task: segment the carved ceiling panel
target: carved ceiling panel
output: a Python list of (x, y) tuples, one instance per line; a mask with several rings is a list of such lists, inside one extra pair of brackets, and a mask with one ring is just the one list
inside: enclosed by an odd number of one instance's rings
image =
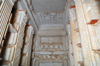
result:
[(64, 24), (65, 20), (66, 20), (65, 17), (66, 16), (65, 12), (60, 12), (58, 13), (42, 13), (34, 14), (35, 19), (38, 25), (38, 26), (43, 25), (47, 25), (60, 24)]
[(40, 52), (41, 51), (51, 51), (49, 52), (54, 51), (65, 51), (66, 49), (66, 44), (64, 40), (66, 38), (63, 36), (59, 36), (57, 37), (40, 37), (38, 40), (39, 43), (37, 44), (35, 50)]
[(63, 42), (63, 37), (41, 37), (41, 44), (45, 44), (47, 43), (50, 44), (48, 43), (53, 44), (62, 44)]

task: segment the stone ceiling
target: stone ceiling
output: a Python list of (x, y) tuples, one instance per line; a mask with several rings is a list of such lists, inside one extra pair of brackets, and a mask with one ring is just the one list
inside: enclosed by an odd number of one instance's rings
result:
[(32, 4), (35, 12), (37, 13), (41, 12), (45, 13), (50, 12), (55, 12), (64, 11), (65, 10), (66, 0), (32, 0)]

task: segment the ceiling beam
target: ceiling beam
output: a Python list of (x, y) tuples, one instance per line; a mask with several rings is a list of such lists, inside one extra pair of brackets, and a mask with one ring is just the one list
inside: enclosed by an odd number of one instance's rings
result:
[(35, 30), (35, 35), (37, 33), (38, 29), (39, 29), (34, 17), (30, 8), (29, 6), (28, 8), (28, 4), (26, 0), (20, 0), (20, 3), (22, 7), (26, 10), (29, 16), (31, 21), (30, 21)]

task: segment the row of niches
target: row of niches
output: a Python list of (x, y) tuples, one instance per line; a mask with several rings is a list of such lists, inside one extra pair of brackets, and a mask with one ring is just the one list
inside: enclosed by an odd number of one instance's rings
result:
[(64, 46), (62, 45), (51, 45), (43, 44), (39, 46), (39, 50), (42, 51), (40, 50), (44, 51), (42, 50), (53, 51), (58, 50), (59, 51), (64, 50)]
[(9, 25), (11, 20), (12, 15), (11, 12), (14, 2), (13, 4), (12, 0), (0, 0), (0, 48), (1, 46), (0, 50), (0, 54), (3, 47), (3, 44), (5, 39), (8, 28)]
[(64, 54), (60, 55), (36, 55), (34, 56), (40, 60), (50, 60), (48, 61), (53, 60), (55, 61), (60, 60), (67, 60), (67, 54)]
[[(10, 22), (8, 31), (6, 37), (3, 48), (2, 49), (1, 55), (2, 61), (0, 63), (2, 66), (9, 66), (7, 65), (12, 66), (16, 66), (14, 65), (19, 66), (20, 62), (21, 64), (20, 59), (23, 61), (21, 58), (22, 56), (21, 57), (22, 53), (21, 52), (23, 51), (22, 47), (23, 49), (24, 39), (24, 35), (25, 37), (28, 35), (25, 35), (26, 32), (32, 29), (26, 29), (24, 28), (29, 28), (29, 26), (27, 26), (28, 18), (26, 12), (27, 11), (22, 10), (24, 11), (17, 10), (13, 13), (11, 14), (14, 15), (11, 19), (12, 20), (8, 22)], [(28, 50), (27, 47), (26, 49)]]

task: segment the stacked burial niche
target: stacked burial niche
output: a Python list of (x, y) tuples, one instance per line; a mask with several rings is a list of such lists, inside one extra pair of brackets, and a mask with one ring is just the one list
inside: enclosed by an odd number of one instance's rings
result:
[[(32, 5), (31, 0), (0, 0), (0, 65), (3, 66), (49, 66), (47, 65), (54, 66), (100, 66), (100, 0), (67, 0), (67, 4), (64, 12), (60, 11), (62, 12), (53, 13), (55, 12), (45, 13), (35, 13)], [(61, 0), (59, 1), (63, 2)], [(16, 3), (17, 1), (17, 5)]]

